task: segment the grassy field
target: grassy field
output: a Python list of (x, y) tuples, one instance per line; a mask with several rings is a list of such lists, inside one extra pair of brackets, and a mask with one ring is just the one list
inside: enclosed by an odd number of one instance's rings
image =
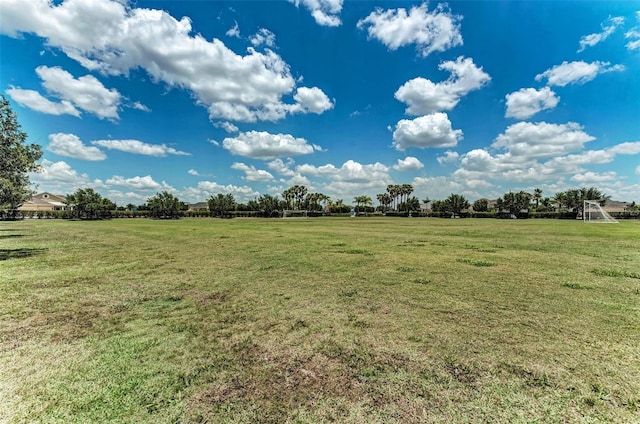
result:
[(449, 423), (453, 422), (540, 423), (640, 422), (640, 221), (609, 225), (553, 220), (468, 220), (380, 218), (322, 219), (246, 219), (118, 220), (95, 222), (40, 220), (0, 223), (0, 422), (76, 422), (343, 423)]

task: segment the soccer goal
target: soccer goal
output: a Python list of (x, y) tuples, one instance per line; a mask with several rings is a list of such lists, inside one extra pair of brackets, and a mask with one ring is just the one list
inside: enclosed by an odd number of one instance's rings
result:
[(583, 210), (583, 221), (589, 223), (618, 223), (618, 221), (613, 218), (600, 206), (599, 202), (595, 201), (590, 201), (586, 200), (588, 201), (584, 201)]
[(283, 210), (283, 218), (307, 218), (308, 216), (307, 210), (285, 210), (287, 209)]

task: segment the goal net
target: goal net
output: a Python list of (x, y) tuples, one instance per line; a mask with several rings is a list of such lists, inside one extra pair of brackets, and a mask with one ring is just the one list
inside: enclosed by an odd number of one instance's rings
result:
[(583, 221), (589, 223), (617, 223), (619, 222), (612, 217), (600, 206), (599, 202), (595, 201), (584, 201), (583, 210)]
[(283, 218), (306, 218), (308, 217), (307, 210), (285, 210), (287, 209), (283, 210)]

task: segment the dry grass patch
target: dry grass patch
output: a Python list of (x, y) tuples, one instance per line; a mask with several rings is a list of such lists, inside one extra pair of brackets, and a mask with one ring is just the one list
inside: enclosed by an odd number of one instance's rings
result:
[(32, 254), (9, 254), (0, 264), (0, 416), (7, 422), (297, 422), (390, 423), (433, 422), (633, 422), (638, 415), (640, 322), (635, 264), (640, 262), (640, 228), (632, 221), (605, 229), (576, 222), (357, 218), (353, 219), (247, 220), (186, 219), (177, 221), (130, 220), (93, 222), (37, 221), (3, 223), (0, 252), (36, 252)]

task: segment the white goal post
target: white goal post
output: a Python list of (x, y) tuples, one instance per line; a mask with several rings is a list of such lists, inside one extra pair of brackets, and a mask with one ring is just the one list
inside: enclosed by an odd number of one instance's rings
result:
[(585, 200), (583, 206), (583, 221), (587, 223), (617, 223), (619, 222), (609, 215), (600, 205), (598, 201)]

